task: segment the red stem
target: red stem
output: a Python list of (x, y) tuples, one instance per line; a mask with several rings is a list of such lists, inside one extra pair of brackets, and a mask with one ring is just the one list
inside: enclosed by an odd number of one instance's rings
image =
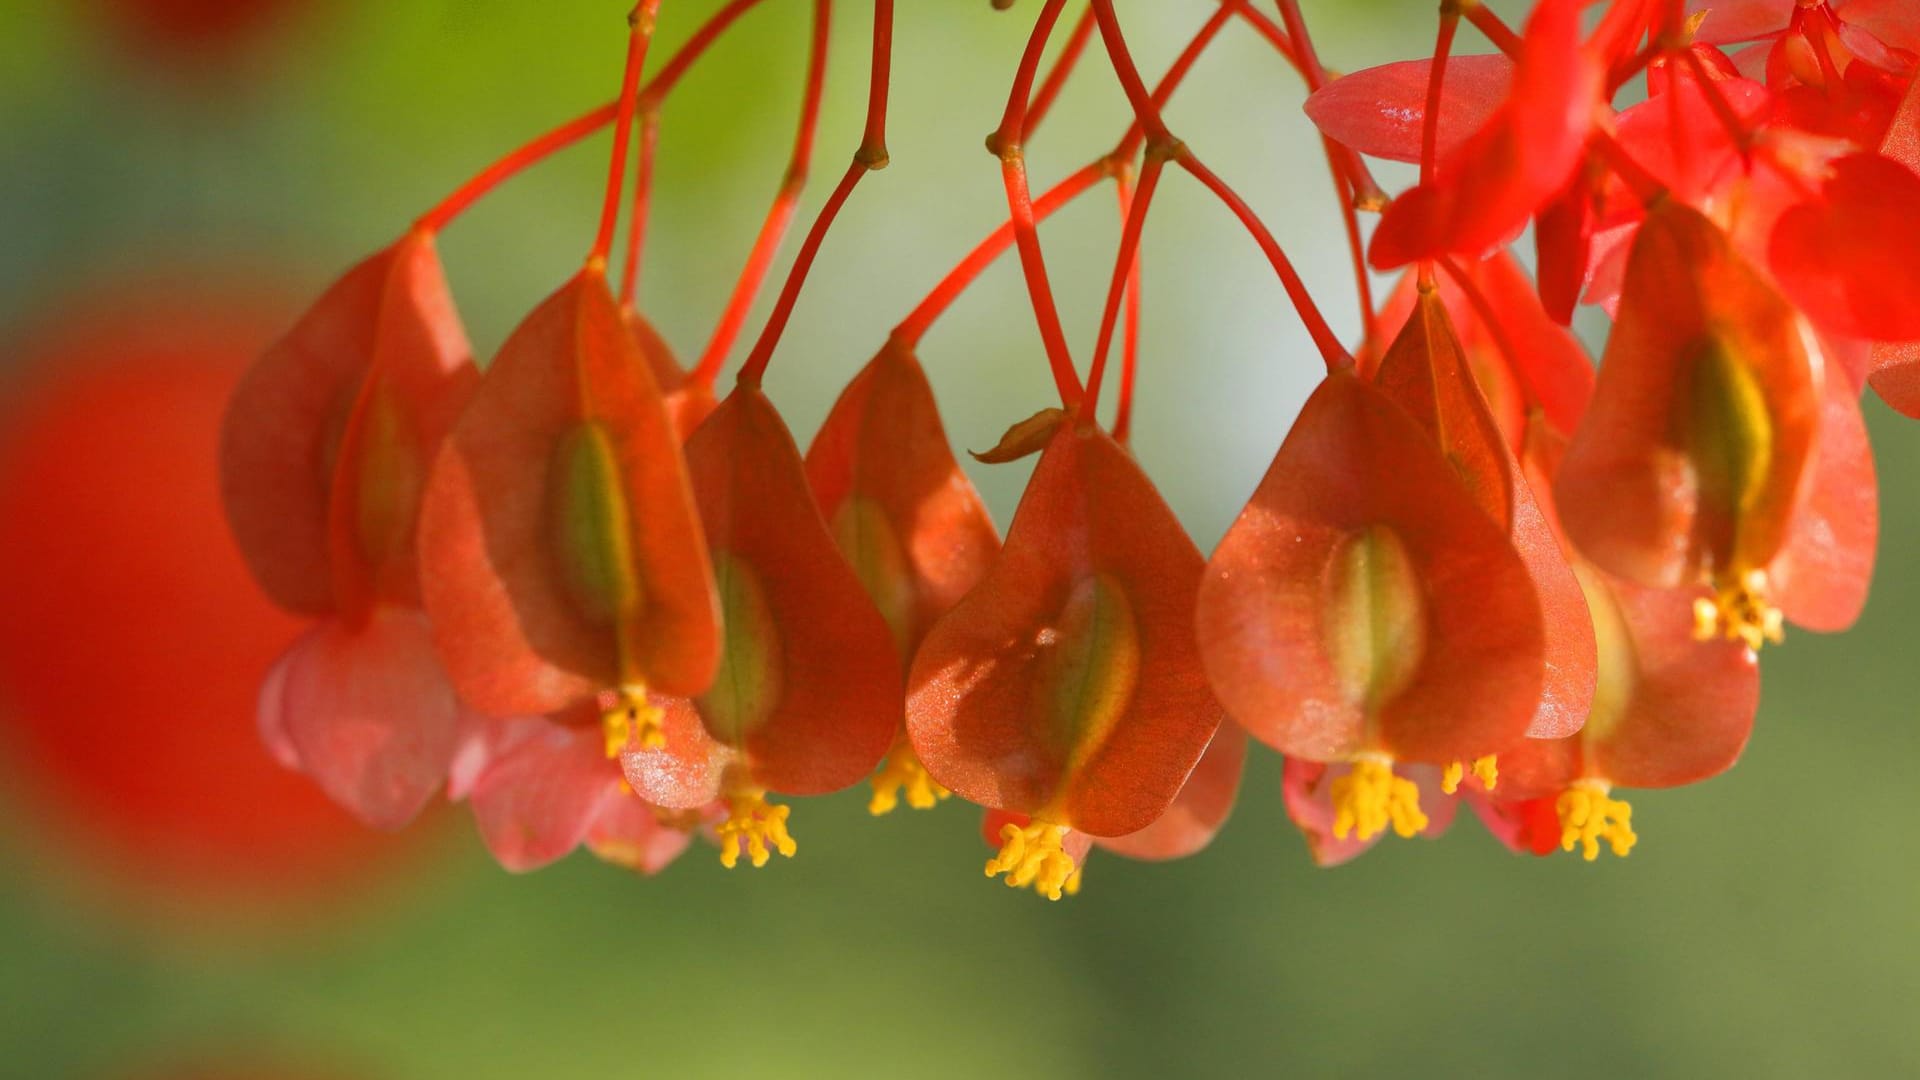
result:
[(1444, 77), (1459, 19), (1457, 11), (1443, 8), (1431, 66), (1423, 120), (1420, 183), (1426, 185), (1432, 182), (1437, 156), (1439, 122), (1443, 99)]
[(1019, 65), (1001, 124), (988, 139), (988, 149), (1001, 157), (1009, 151), (1017, 151), (1023, 145), (1032, 86), (1049, 37), (1067, 0), (1046, 0)]
[[(1139, 339), (1142, 303), (1141, 298), (1141, 261), (1137, 256), (1132, 262), (1126, 287), (1123, 329), (1122, 364), (1119, 398), (1112, 430), (1113, 438), (1123, 446), (1129, 442), (1139, 355)], [(1123, 177), (1116, 186), (1122, 217), (1131, 215), (1133, 193)]]
[(1375, 311), (1370, 272), (1365, 255), (1365, 247), (1350, 179), (1338, 164), (1339, 146), (1330, 137), (1322, 136), (1323, 147), (1340, 206), (1354, 276), (1364, 332), (1371, 332)]
[(641, 74), (661, 0), (640, 0), (628, 17), (630, 28), (627, 57), (615, 123), (614, 142), (606, 194), (599, 229), (587, 260), (589, 266), (603, 268), (613, 243), (619, 212), (628, 150)]
[(656, 108), (707, 50), (741, 15), (759, 5), (763, 0), (734, 0), (715, 14), (695, 32), (643, 88), (641, 98), (644, 108)]
[[(955, 299), (1015, 242), (1015, 225), (1010, 221), (1003, 224), (974, 248), (891, 333), (891, 340), (908, 349), (915, 347), (930, 327)], [(1034, 205), (1035, 221), (1044, 220), (1088, 190), (1110, 173), (1110, 163), (1104, 158), (1085, 166), (1044, 193)]]
[(1128, 284), (1138, 267), (1138, 252), (1150, 206), (1167, 158), (1163, 153), (1149, 153), (1141, 172), (1137, 190), (1130, 198), (1123, 179), (1121, 201), (1126, 210), (1126, 217), (1087, 382), (1084, 403), (1090, 409), (1097, 408), (1109, 351)]
[(707, 345), (689, 377), (698, 385), (711, 387), (738, 338), (793, 219), (810, 170), (822, 101), (830, 28), (831, 0), (815, 0), (809, 56), (802, 109), (792, 152), (781, 183), (740, 274)]
[(1521, 38), (1496, 14), (1475, 0), (1467, 0), (1462, 4), (1464, 16), (1504, 54), (1512, 58), (1517, 58), (1521, 51)]
[(887, 160), (885, 142), (893, 24), (893, 0), (874, 0), (874, 9), (868, 111), (862, 142), (845, 175), (822, 207), (790, 271), (775, 308), (737, 378), (742, 386), (760, 386), (766, 369), (786, 327), (822, 242), (854, 188), (868, 172), (884, 166)]
[(593, 134), (614, 119), (617, 109), (616, 103), (609, 102), (538, 137), (503, 157), (469, 180), (416, 221), (415, 228), (428, 232), (437, 232), (502, 183), (529, 167)]
[[(1150, 97), (1155, 112), (1162, 109), (1239, 5), (1244, 5), (1245, 0), (1224, 0), (1176, 58)], [(1127, 134), (1116, 147), (1111, 156), (1117, 161), (1131, 161), (1147, 138), (1146, 125), (1137, 111), (1136, 116)]]
[(620, 297), (621, 308), (630, 313), (634, 310), (638, 289), (641, 254), (645, 245), (650, 214), (654, 167), (657, 154), (660, 117), (657, 109), (648, 109), (641, 114), (639, 143), (636, 153), (635, 191), (630, 210), (628, 242), (624, 259)]
[(1254, 211), (1222, 180), (1168, 132), (1157, 106), (1141, 81), (1112, 8), (1112, 0), (1093, 0), (1110, 60), (1130, 102), (1134, 104), (1150, 137), (1156, 143), (1165, 142), (1167, 153), (1222, 200), (1241, 221), (1264, 251), (1330, 370), (1353, 364), (1350, 356), (1326, 322), (1281, 246)]
[(1038, 128), (1060, 93), (1084, 52), (1095, 26), (1090, 6), (1075, 24), (1063, 48), (1028, 107), (1026, 125), (1028, 133)]

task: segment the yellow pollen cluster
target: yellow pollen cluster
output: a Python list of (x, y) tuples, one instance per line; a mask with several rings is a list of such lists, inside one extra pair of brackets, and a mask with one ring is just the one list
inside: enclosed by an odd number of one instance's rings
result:
[(1057, 901), (1064, 895), (1077, 895), (1081, 880), (1081, 869), (1061, 846), (1067, 827), (1041, 822), (1033, 822), (1024, 827), (1010, 823), (1003, 826), (1000, 832), (1002, 846), (998, 854), (986, 863), (985, 873), (989, 878), (1005, 873), (1007, 886), (1017, 888), (1032, 887), (1050, 900)]
[(735, 867), (743, 851), (748, 855), (754, 867), (763, 867), (770, 859), (772, 849), (789, 858), (796, 854), (797, 845), (787, 830), (787, 821), (791, 810), (790, 806), (769, 804), (761, 792), (727, 796), (728, 819), (717, 827), (721, 864), (728, 869)]
[(897, 810), (903, 790), (908, 805), (914, 809), (931, 809), (940, 801), (949, 798), (952, 793), (933, 779), (906, 743), (898, 743), (890, 750), (879, 771), (870, 779), (873, 793), (868, 806), (870, 814), (878, 817)]
[(1562, 850), (1572, 852), (1577, 844), (1583, 847), (1583, 858), (1591, 862), (1598, 858), (1601, 840), (1606, 839), (1616, 857), (1627, 857), (1638, 839), (1631, 826), (1631, 808), (1629, 804), (1609, 797), (1610, 787), (1602, 781), (1579, 781), (1560, 795), (1555, 805), (1562, 829), (1561, 842)]
[(1714, 599), (1696, 599), (1694, 637), (1704, 642), (1717, 637), (1744, 643), (1748, 649), (1757, 651), (1766, 643), (1780, 644), (1785, 634), (1782, 612), (1771, 603), (1768, 594), (1768, 579), (1764, 570), (1754, 569), (1741, 574), (1733, 583), (1718, 585)]
[(1377, 755), (1367, 755), (1356, 760), (1350, 773), (1335, 779), (1330, 786), (1330, 796), (1335, 814), (1333, 832), (1336, 839), (1345, 840), (1351, 834), (1364, 843), (1390, 827), (1402, 838), (1411, 838), (1427, 828), (1428, 819), (1420, 808), (1418, 786), (1412, 781), (1394, 774), (1391, 760)]
[[(1485, 790), (1492, 791), (1497, 787), (1498, 779), (1497, 755), (1487, 755), (1473, 760), (1470, 767), (1472, 774), (1479, 779)], [(1441, 784), (1443, 794), (1455, 795), (1468, 769), (1461, 761), (1456, 760), (1448, 764), (1443, 770)]]
[(629, 684), (621, 687), (613, 705), (602, 713), (602, 725), (606, 756), (610, 759), (618, 758), (631, 739), (637, 739), (641, 747), (652, 750), (663, 749), (667, 743), (663, 726), (664, 711), (649, 701), (644, 684)]

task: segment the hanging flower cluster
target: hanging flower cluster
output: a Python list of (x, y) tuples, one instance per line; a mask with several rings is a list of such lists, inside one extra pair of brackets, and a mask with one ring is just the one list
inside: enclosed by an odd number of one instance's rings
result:
[[(1000, 161), (1010, 219), (947, 275), (852, 380), (805, 454), (760, 385), (823, 238), (862, 177), (883, 166), (893, 4), (875, 0), (868, 122), (853, 161), (817, 218), (731, 393), (714, 387), (798, 204), (823, 91), (829, 0), (815, 0), (798, 139), (765, 228), (699, 362), (683, 369), (635, 303), (662, 105), (677, 81), (756, 0), (727, 3), (646, 83), (640, 79), (661, 0), (635, 10), (621, 96), (486, 170), (337, 283), (257, 366), (228, 411), (222, 463), (231, 524), (263, 589), (316, 624), (267, 677), (258, 714), (267, 747), (373, 825), (400, 827), (444, 784), (509, 870), (534, 869), (584, 844), (601, 858), (653, 873), (704, 834), (728, 867), (796, 853), (787, 801), (870, 782), (873, 814), (960, 797), (984, 808), (989, 874), (1056, 899), (1078, 889), (1093, 846), (1145, 860), (1203, 849), (1231, 812), (1250, 735), (1283, 753), (1286, 808), (1323, 866), (1351, 858), (1385, 835), (1437, 835), (1462, 801), (1515, 850), (1628, 854), (1637, 836), (1619, 789), (1689, 785), (1730, 767), (1748, 739), (1758, 700), (1758, 652), (1786, 628), (1844, 629), (1864, 604), (1876, 538), (1876, 482), (1858, 402), (1865, 386), (1920, 415), (1920, 173), (1920, 18), (1870, 0), (1744, 0), (1691, 12), (1678, 0), (1613, 0), (1585, 32), (1579, 0), (1541, 0), (1518, 32), (1473, 0), (1444, 2), (1433, 56), (1329, 78), (1294, 1), (1220, 0), (1156, 86), (1138, 72), (1110, 0), (1092, 0), (1040, 72), (1069, 0), (1042, 0), (991, 150)], [(1168, 165), (1195, 178), (1247, 227), (1309, 330), (1327, 369), (1242, 513), (1210, 557), (1195, 546), (1129, 450), (1144, 223)], [(1161, 112), (1211, 42), (1230, 25), (1252, 30), (1305, 79), (1348, 236), (1369, 333), (1350, 354), (1259, 216), (1170, 129)], [(435, 253), (434, 235), (502, 179), (611, 122), (615, 145), (601, 224), (582, 270), (529, 314), (482, 375), (473, 364)], [(950, 449), (916, 350), (937, 317), (1007, 248), (1017, 249), (1060, 403), (1012, 426), (983, 462), (1040, 456), (1003, 542)], [(1042, 219), (1110, 178), (1124, 219), (1110, 289), (1084, 382), (1058, 316), (1037, 227)], [(1136, 118), (1113, 148), (1035, 198), (1024, 149), (1096, 33)], [(620, 290), (607, 277), (635, 129), (639, 161)], [(1614, 318), (1598, 370), (1566, 326), (1582, 302)], [(1418, 183), (1389, 199), (1366, 159), (1418, 162)], [(1122, 346), (1114, 421), (1095, 418), (1115, 338)], [(1462, 18), (1498, 52), (1452, 56)], [(1376, 310), (1369, 271), (1403, 274)], [(1532, 225), (1537, 274), (1508, 249)]]

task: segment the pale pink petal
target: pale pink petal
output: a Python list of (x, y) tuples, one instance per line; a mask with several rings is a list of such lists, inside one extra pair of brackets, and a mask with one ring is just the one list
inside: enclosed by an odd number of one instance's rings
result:
[(601, 860), (651, 876), (666, 868), (686, 850), (693, 838), (692, 830), (663, 823), (653, 808), (635, 794), (623, 792), (602, 802), (585, 839), (586, 846)]
[(532, 734), (524, 737), (491, 764), (473, 785), (469, 800), (483, 840), (498, 862), (509, 871), (525, 873), (564, 857), (584, 840), (606, 802), (623, 796), (619, 766), (606, 758), (601, 733), (597, 727), (572, 728), (537, 720)]
[(537, 717), (493, 718), (462, 707), (456, 732), (455, 749), (449, 768), (446, 795), (450, 801), (458, 802), (468, 797), (487, 768), (521, 742), (540, 733), (547, 720)]
[(259, 735), (270, 756), (283, 767), (295, 771), (301, 771), (300, 758), (287, 731), (285, 692), (288, 667), (298, 643), (273, 663), (262, 683), (257, 699), (256, 722)]
[(394, 830), (410, 822), (446, 777), (453, 755), (460, 705), (433, 652), (426, 619), (418, 610), (378, 607), (357, 632), (334, 620), (322, 623), (297, 642), (284, 663), (284, 727), (301, 766), (336, 801), (371, 825)]

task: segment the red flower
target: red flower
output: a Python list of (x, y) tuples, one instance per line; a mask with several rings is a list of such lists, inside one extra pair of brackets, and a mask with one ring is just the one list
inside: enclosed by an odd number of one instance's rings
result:
[(1062, 845), (1069, 832), (1115, 838), (1144, 829), (1166, 812), (1214, 736), (1221, 714), (1201, 669), (1190, 623), (1203, 560), (1145, 475), (1124, 450), (1086, 421), (1068, 418), (1055, 425), (997, 560), (979, 585), (931, 627), (913, 663), (906, 724), (914, 748), (935, 780), (971, 802), (1028, 816), (1029, 825), (1003, 829), (1001, 854), (987, 865), (1058, 899), (1078, 862)]
[(262, 695), (261, 724), (271, 746), (310, 773), (330, 795), (373, 824), (393, 829), (411, 820), (447, 773), (460, 714), (459, 702), (434, 657), (422, 611), (415, 539), (421, 492), (431, 460), (477, 379), (430, 235), (416, 231), (346, 274), (255, 366), (233, 396), (222, 435), (222, 483), (230, 526), (255, 576), (271, 598), (287, 609), (323, 620), (281, 660)]

